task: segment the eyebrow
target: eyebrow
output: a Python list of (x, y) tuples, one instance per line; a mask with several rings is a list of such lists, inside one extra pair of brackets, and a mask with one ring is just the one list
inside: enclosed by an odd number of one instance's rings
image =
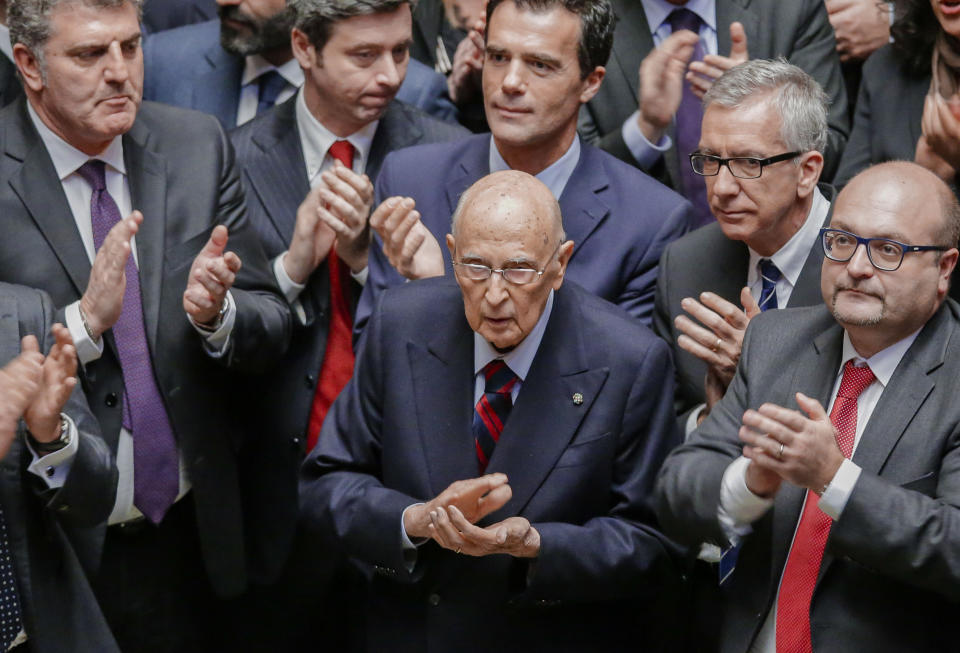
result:
[(829, 228), (839, 229), (859, 235), (864, 238), (878, 238), (898, 241), (904, 243), (910, 244), (910, 240), (906, 235), (901, 232), (896, 231), (888, 232), (882, 232), (877, 235), (869, 236), (863, 236), (841, 221), (834, 221), (830, 224)]
[[(524, 257), (516, 257), (505, 261), (498, 267), (505, 268), (520, 266), (525, 266), (536, 270), (536, 262)], [(466, 263), (471, 263), (487, 265), (492, 267), (484, 257), (474, 254), (467, 253), (460, 256), (460, 261)]]
[[(78, 54), (84, 51), (102, 49), (108, 49), (110, 45), (116, 39), (112, 39), (106, 42), (99, 41), (94, 43), (94, 41), (76, 44), (64, 51), (68, 55)], [(142, 40), (142, 33), (138, 31), (119, 41), (121, 45), (126, 45)]]

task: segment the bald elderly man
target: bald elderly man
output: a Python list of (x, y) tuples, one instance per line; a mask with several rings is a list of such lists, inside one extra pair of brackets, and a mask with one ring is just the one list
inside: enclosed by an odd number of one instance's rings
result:
[(386, 292), (371, 320), (353, 377), (328, 416), (318, 445), (301, 470), (301, 505), (308, 524), (329, 536), (373, 574), (368, 591), (366, 643), (372, 650), (584, 650), (601, 642), (616, 647), (642, 641), (656, 651), (667, 628), (671, 593), (678, 580), (673, 571), (673, 545), (659, 533), (647, 502), (658, 467), (679, 438), (672, 414), (673, 371), (667, 346), (621, 309), (563, 280), (574, 244), (565, 238), (559, 208), (548, 188), (526, 172), (504, 171), (480, 179), (461, 197), (447, 241), (456, 274), (405, 285)]

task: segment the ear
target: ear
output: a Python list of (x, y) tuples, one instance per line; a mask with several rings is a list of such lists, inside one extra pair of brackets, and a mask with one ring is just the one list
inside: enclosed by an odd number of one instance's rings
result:
[(571, 240), (566, 240), (560, 247), (558, 251), (558, 261), (560, 267), (558, 273), (554, 279), (552, 286), (554, 290), (558, 290), (562, 285), (569, 260), (571, 258), (575, 243)]
[(605, 68), (600, 65), (593, 69), (582, 82), (582, 88), (580, 96), (580, 103), (585, 104), (595, 96), (599, 89), (605, 74)]
[(819, 180), (823, 167), (824, 162), (823, 155), (817, 151), (810, 151), (801, 155), (799, 167), (799, 181), (797, 191), (799, 197), (804, 199), (812, 194)]
[(938, 294), (941, 300), (945, 297), (949, 290), (951, 277), (958, 260), (958, 251), (955, 247), (942, 253), (940, 258), (939, 265)]
[(451, 260), (455, 260), (454, 254), (455, 250), (455, 237), (451, 234), (446, 234), (446, 243), (451, 256)]
[(24, 82), (25, 86), (35, 93), (39, 93), (44, 87), (39, 61), (29, 49), (21, 43), (17, 43), (13, 45), (13, 52), (14, 60), (19, 70)]
[(319, 66), (319, 58), (315, 48), (305, 33), (294, 27), (291, 31), (291, 46), (293, 54), (302, 69), (306, 71)]

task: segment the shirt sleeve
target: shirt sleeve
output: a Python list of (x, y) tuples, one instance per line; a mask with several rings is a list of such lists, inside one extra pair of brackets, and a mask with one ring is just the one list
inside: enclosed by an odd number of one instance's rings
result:
[(621, 131), (624, 142), (641, 169), (647, 170), (653, 166), (672, 145), (672, 139), (665, 133), (657, 144), (650, 143), (641, 130), (638, 123), (639, 111), (635, 111), (622, 125)]
[(306, 314), (301, 302), (298, 299), (301, 292), (306, 288), (306, 284), (300, 284), (293, 281), (286, 272), (282, 261), (288, 252), (284, 251), (274, 259), (273, 264), (274, 274), (279, 288), (301, 324), (306, 324)]
[(724, 532), (731, 541), (735, 542), (753, 530), (751, 524), (762, 516), (773, 504), (774, 500), (755, 495), (746, 485), (746, 472), (750, 460), (742, 456), (731, 463), (726, 469), (722, 478), (718, 518)]
[(82, 365), (86, 365), (100, 358), (103, 352), (104, 345), (102, 336), (97, 343), (91, 339), (80, 316), (80, 304), (79, 300), (68, 305), (65, 309), (65, 318), (66, 326), (73, 340), (79, 361)]
[(211, 357), (216, 358), (220, 358), (225, 352), (229, 343), (229, 339), (236, 320), (236, 305), (231, 292), (228, 289), (225, 299), (227, 303), (227, 310), (223, 318), (221, 325), (214, 331), (210, 331), (199, 327), (192, 317), (188, 315), (188, 319), (195, 329), (204, 339), (204, 348)]
[(32, 461), (28, 466), (28, 471), (40, 478), (45, 482), (48, 488), (55, 489), (63, 486), (71, 468), (79, 447), (79, 434), (73, 420), (65, 414), (60, 415), (66, 421), (69, 443), (63, 448), (40, 457), (31, 444), (29, 438), (25, 438), (26, 444), (32, 456)]

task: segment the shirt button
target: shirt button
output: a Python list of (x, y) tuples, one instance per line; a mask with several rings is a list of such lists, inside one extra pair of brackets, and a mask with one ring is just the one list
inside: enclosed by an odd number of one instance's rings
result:
[(307, 388), (313, 388), (316, 382), (315, 376), (311, 374), (307, 374), (305, 378), (305, 383)]
[(429, 605), (435, 607), (439, 605), (441, 599), (439, 595), (435, 593), (429, 595), (428, 600)]
[(49, 466), (43, 471), (45, 471), (45, 475), (49, 478), (49, 477), (53, 477), (55, 473), (55, 469), (53, 466)]
[(111, 407), (115, 407), (118, 402), (118, 397), (116, 393), (110, 391), (105, 397), (104, 401), (106, 406)]

